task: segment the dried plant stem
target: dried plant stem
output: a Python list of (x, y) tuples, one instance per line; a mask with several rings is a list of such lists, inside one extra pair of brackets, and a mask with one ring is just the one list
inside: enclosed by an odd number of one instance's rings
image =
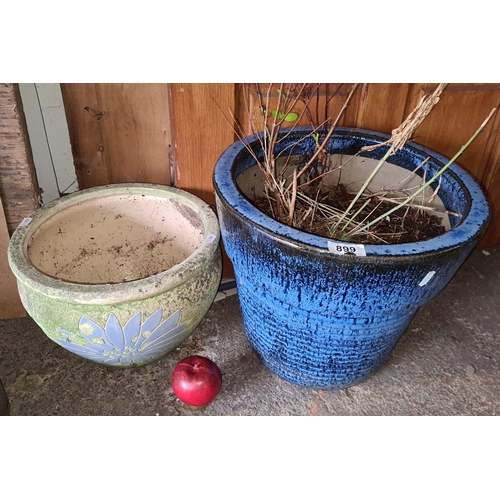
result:
[[(456, 216), (458, 216), (458, 214), (454, 212), (446, 210), (443, 210), (438, 207), (427, 205), (417, 205), (413, 203), (409, 205), (413, 208), (424, 210), (432, 211), (446, 214)], [(382, 201), (395, 204), (397, 205), (401, 205), (401, 199), (381, 196), (376, 197)], [(405, 200), (410, 196), (408, 196), (403, 199)]]
[[(368, 206), (371, 200), (372, 199), (369, 199), (365, 201), (365, 202), (348, 220), (341, 230), (341, 233), (344, 233), (347, 227), (353, 223), (358, 215)], [(333, 231), (334, 233), (336, 226), (337, 228), (338, 224), (334, 227)]]
[(403, 123), (391, 132), (391, 137), (388, 141), (372, 146), (366, 146), (360, 150), (363, 151), (372, 151), (380, 147), (391, 144), (395, 153), (402, 149), (406, 143), (411, 137), (415, 131), (428, 115), (433, 108), (440, 100), (440, 96), (447, 84), (445, 83), (440, 83), (432, 94), (427, 94), (422, 97), (417, 105)]
[(319, 202), (309, 197), (302, 192), (301, 191), (297, 191), (297, 196), (302, 199), (305, 200), (317, 209), (320, 208), (324, 209), (327, 212), (338, 217), (343, 214), (343, 211), (334, 207), (330, 205)]
[[(382, 237), (401, 235), (402, 239), (419, 238), (422, 232), (420, 225), (414, 233), (417, 210), (431, 210), (457, 216), (454, 212), (429, 207), (441, 188), (441, 175), (465, 150), (481, 131), (497, 109), (494, 109), (476, 132), (448, 163), (430, 178), (426, 167), (421, 177), (416, 172), (426, 165), (428, 157), (392, 189), (370, 193), (370, 185), (390, 157), (402, 149), (439, 100), (447, 84), (439, 84), (434, 92), (422, 96), (417, 105), (400, 126), (393, 130), (389, 140), (363, 148), (338, 165), (332, 166), (328, 148), (336, 128), (360, 84), (353, 84), (335, 120), (328, 116), (328, 100), (326, 101), (325, 116), (320, 118), (318, 108), (320, 100), (319, 84), (269, 84), (266, 89), (260, 90), (261, 84), (253, 84), (255, 92), (244, 94), (251, 133), (256, 136), (258, 149), (250, 144), (243, 128), (230, 110), (234, 131), (263, 173), (264, 188), (260, 202), (262, 208), (276, 220), (284, 224), (342, 240), (385, 242)], [(320, 180), (335, 171), (342, 172), (345, 165), (354, 158), (384, 146), (383, 157), (371, 171), (359, 190), (353, 195), (349, 194), (339, 178), (336, 190)], [(316, 123), (312, 123), (310, 133), (293, 135), (298, 124), (305, 118), (313, 122), (313, 99), (316, 99)], [(431, 215), (426, 219), (423, 212), (419, 214), (433, 228), (425, 231), (427, 238), (441, 229), (439, 218)], [(401, 221), (401, 234), (399, 227), (400, 211), (395, 218), (389, 216), (403, 207), (407, 209)], [(307, 141), (303, 153), (293, 153), (303, 141)], [(413, 186), (404, 188), (414, 175), (420, 182), (410, 182)], [(434, 183), (438, 184), (429, 196), (427, 189)], [(303, 157), (303, 165), (296, 165), (296, 159)], [(292, 125), (287, 118), (291, 113), (295, 121)], [(379, 216), (380, 212), (386, 209), (389, 203), (394, 205)], [(250, 95), (256, 104), (251, 106)], [(387, 219), (387, 223), (379, 224), (383, 219)], [(310, 142), (313, 137), (315, 144)]]
[(369, 228), (400, 208), (408, 204), (428, 186), (429, 186), (441, 176), (457, 159), (467, 148), (484, 128), (496, 110), (494, 107), (488, 116), (468, 141), (460, 149), (434, 176), (420, 187), (419, 189), (405, 200), (388, 211), (362, 227), (348, 234), (347, 236), (351, 237), (361, 233)]
[(357, 193), (344, 213), (342, 217), (340, 218), (332, 229), (332, 232), (335, 232), (338, 228), (341, 222), (347, 217), (348, 217), (352, 209), (361, 196), (362, 196), (373, 179), (378, 172), (385, 163), (386, 160), (393, 154), (394, 150), (393, 144), (389, 149), (383, 157), (378, 163)]
[(346, 218), (358, 200), (363, 194), (375, 176), (380, 170), (389, 157), (404, 147), (405, 143), (409, 140), (414, 132), (437, 103), (446, 84), (439, 84), (433, 94), (423, 96), (416, 107), (410, 114), (400, 127), (394, 130), (390, 139), (384, 143), (379, 144), (362, 148), (361, 151), (372, 151), (382, 146), (390, 145), (389, 149), (378, 163), (357, 193), (348, 208), (346, 209), (345, 214), (337, 223), (333, 229), (335, 231), (344, 218)]
[(330, 127), (328, 132), (325, 138), (317, 149), (314, 154), (311, 158), (301, 170), (298, 175), (299, 179), (309, 168), (323, 150), (327, 147), (329, 141), (341, 117), (345, 111), (347, 107), (359, 84), (354, 84), (346, 100), (337, 116), (336, 120)]
[(292, 190), (292, 196), (289, 208), (289, 211), (288, 222), (291, 227), (293, 224), (294, 214), (296, 201), (297, 191), (297, 171), (295, 168), (293, 173)]
[[(289, 225), (293, 226), (298, 180), (311, 166), (320, 154), (325, 150), (338, 122), (347, 107), (359, 84), (354, 84), (333, 125), (329, 125), (329, 129), (325, 138), (316, 150), (311, 159), (303, 166), (299, 172), (295, 169), (290, 183), (290, 178), (284, 179), (287, 166), (287, 162), (278, 173), (276, 159), (280, 156), (285, 156), (283, 150), (279, 155), (275, 155), (275, 149), (279, 140), (283, 140), (293, 131), (294, 127), (280, 139), (281, 128), (287, 115), (302, 98), (306, 84), (302, 84), (298, 90), (285, 92), (284, 85), (280, 84), (278, 91), (278, 101), (270, 125), (267, 120), (267, 111), (269, 107), (269, 98), (271, 87), (267, 89), (265, 100), (257, 86), (257, 94), (260, 108), (263, 115), (264, 133), (259, 136), (259, 140), (264, 153), (264, 160), (261, 162), (252, 154), (265, 176), (265, 182), (270, 191), (275, 194), (276, 208), (280, 221), (287, 212), (286, 220)], [(299, 116), (299, 120), (308, 108), (309, 101), (313, 97), (309, 97), (305, 102), (304, 108)], [(326, 121), (311, 132), (307, 137), (311, 135), (328, 121)], [(295, 143), (291, 147), (305, 139), (304, 137)]]

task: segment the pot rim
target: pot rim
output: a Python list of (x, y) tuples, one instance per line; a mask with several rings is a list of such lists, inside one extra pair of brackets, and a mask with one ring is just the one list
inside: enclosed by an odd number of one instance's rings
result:
[[(345, 242), (311, 234), (278, 222), (258, 209), (243, 195), (234, 178), (233, 165), (238, 155), (246, 149), (244, 144), (241, 140), (234, 143), (224, 151), (217, 162), (214, 170), (213, 181), (217, 197), (224, 200), (232, 209), (267, 233), (276, 236), (294, 246), (300, 245), (313, 248), (326, 253), (330, 253), (328, 242), (345, 246)], [(414, 256), (425, 253), (448, 250), (461, 245), (479, 236), (486, 226), (489, 216), (488, 202), (480, 187), (468, 173), (454, 162), (443, 175), (454, 175), (462, 184), (470, 201), (469, 211), (460, 223), (442, 235), (421, 242), (394, 244), (362, 244), (367, 256)], [(381, 142), (387, 141), (391, 135), (360, 128), (337, 127), (334, 136), (367, 136)], [(445, 165), (450, 159), (428, 148), (410, 141), (404, 146), (414, 150), (421, 155), (430, 156)], [(309, 133), (314, 129), (307, 127), (295, 127), (294, 133)], [(249, 145), (258, 139), (259, 133), (242, 139)], [(342, 255), (347, 258), (352, 256)]]
[[(24, 219), (14, 232), (9, 243), (8, 254), (9, 264), (17, 279), (25, 285), (45, 295), (65, 301), (84, 304), (110, 304), (132, 300), (137, 296), (142, 299), (162, 292), (165, 287), (173, 288), (192, 278), (211, 259), (218, 248), (220, 237), (220, 229), (217, 217), (212, 207), (195, 195), (174, 187), (149, 183), (124, 183), (122, 184), (110, 184), (81, 190), (52, 201), (36, 210), (30, 217)], [(181, 201), (196, 211), (203, 224), (204, 240), (193, 253), (181, 262), (166, 270), (145, 278), (121, 283), (101, 284), (86, 284), (74, 283), (50, 276), (36, 269), (29, 261), (27, 255), (27, 246), (30, 237), (40, 225), (61, 210), (91, 199), (126, 194), (150, 195)], [(160, 280), (163, 286), (159, 287)]]

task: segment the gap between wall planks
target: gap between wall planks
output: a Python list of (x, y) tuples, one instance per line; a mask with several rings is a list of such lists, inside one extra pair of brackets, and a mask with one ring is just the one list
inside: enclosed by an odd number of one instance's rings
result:
[[(215, 209), (215, 197), (212, 178), (214, 166), (222, 153), (227, 147), (236, 141), (234, 132), (223, 116), (219, 108), (226, 114), (228, 109), (235, 110), (236, 84), (203, 84), (175, 83), (170, 85), (170, 95), (173, 147), (173, 160), (175, 168), (175, 186), (194, 194), (208, 203)], [(233, 277), (234, 273), (231, 262), (223, 251), (223, 278)]]
[(215, 200), (212, 177), (215, 164), (224, 150), (236, 140), (235, 133), (225, 119), (218, 107), (228, 115), (228, 108), (234, 111), (236, 84), (202, 84), (176, 83), (170, 85), (170, 94), (172, 118), (173, 148), (175, 171), (175, 186), (187, 190), (214, 206)]

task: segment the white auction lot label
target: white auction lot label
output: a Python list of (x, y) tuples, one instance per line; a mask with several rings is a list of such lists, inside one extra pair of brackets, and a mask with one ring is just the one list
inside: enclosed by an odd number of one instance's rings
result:
[(22, 227), (28, 225), (32, 220), (32, 218), (31, 217), (27, 217), (23, 219), (19, 225), (19, 227)]
[(422, 287), (426, 285), (433, 277), (436, 273), (435, 271), (429, 271), (419, 284), (420, 287)]
[(355, 244), (338, 242), (328, 241), (328, 250), (332, 253), (339, 255), (345, 255), (366, 256), (365, 246), (362, 244)]
[(211, 243), (216, 239), (216, 235), (211, 233), (207, 235), (205, 239), (205, 243)]

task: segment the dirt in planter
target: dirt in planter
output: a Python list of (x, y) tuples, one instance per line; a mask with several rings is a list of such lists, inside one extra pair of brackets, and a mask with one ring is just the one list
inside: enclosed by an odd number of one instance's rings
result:
[[(348, 241), (365, 244), (396, 244), (423, 241), (443, 234), (445, 229), (441, 218), (427, 210), (407, 205), (398, 209), (369, 228), (364, 233), (352, 236), (346, 239), (342, 231), (349, 218), (345, 218), (336, 231), (331, 230), (340, 216), (332, 214), (328, 206), (343, 212), (347, 209), (356, 194), (349, 193), (343, 184), (339, 184), (336, 188), (323, 188), (319, 195), (311, 191), (303, 193), (310, 199), (316, 199), (316, 204), (297, 196), (295, 206), (293, 227), (309, 233), (333, 239)], [(395, 207), (395, 203), (382, 200), (377, 196), (371, 196), (358, 201), (351, 210), (351, 214), (357, 214), (354, 221), (362, 225), (369, 223)], [(255, 202), (256, 207), (271, 217), (283, 223), (288, 224), (288, 217), (286, 213), (280, 217), (276, 201), (263, 196), (258, 198)], [(357, 213), (368, 199), (369, 203)]]

